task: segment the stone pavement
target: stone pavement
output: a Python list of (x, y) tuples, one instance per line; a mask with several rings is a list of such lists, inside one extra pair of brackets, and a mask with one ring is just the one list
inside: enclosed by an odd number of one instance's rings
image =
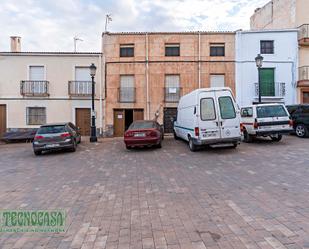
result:
[(241, 144), (237, 149), (227, 148), (206, 149), (192, 154), (184, 142), (166, 138), (161, 149), (146, 149), (127, 151), (120, 139), (104, 140), (96, 144), (82, 143), (75, 153), (52, 153), (37, 157), (32, 154), (31, 144), (16, 144), (0, 145), (0, 209), (27, 209), (31, 210), (54, 209), (65, 209), (68, 216), (66, 222), (67, 232), (58, 234), (48, 233), (0, 233), (0, 248), (53, 248), (61, 249), (65, 248), (148, 249), (154, 248), (159, 249), (290, 249), (309, 248), (309, 139), (299, 139), (295, 137), (286, 137), (279, 143), (261, 141), (251, 144)]

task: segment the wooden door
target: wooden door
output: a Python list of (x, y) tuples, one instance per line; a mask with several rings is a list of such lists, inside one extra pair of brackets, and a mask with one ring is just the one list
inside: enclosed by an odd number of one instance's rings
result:
[(6, 131), (6, 105), (0, 105), (0, 139)]
[(274, 73), (274, 69), (272, 68), (263, 68), (261, 69), (260, 70), (261, 89), (261, 96), (275, 96), (275, 92)]
[(124, 110), (114, 110), (114, 136), (116, 137), (120, 137), (124, 135), (125, 125), (125, 114)]
[(76, 122), (76, 126), (80, 128), (80, 132), (82, 136), (90, 136), (91, 124), (91, 112), (90, 108), (76, 108), (75, 114)]
[(142, 120), (144, 120), (144, 113), (143, 109), (134, 109), (133, 114), (133, 121)]
[(304, 91), (302, 92), (303, 96), (303, 103), (305, 104), (309, 104), (309, 91)]

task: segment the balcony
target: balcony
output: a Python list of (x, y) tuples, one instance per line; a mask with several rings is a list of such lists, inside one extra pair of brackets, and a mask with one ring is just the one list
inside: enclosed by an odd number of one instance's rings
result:
[(122, 88), (118, 88), (118, 101), (121, 103), (135, 103), (136, 101), (136, 88), (132, 87), (120, 87)]
[(309, 24), (304, 24), (299, 27), (298, 36), (298, 40), (300, 45), (308, 46), (309, 44)]
[(164, 98), (165, 102), (170, 102), (175, 103), (179, 102), (180, 97), (181, 95), (181, 91), (182, 89), (178, 87), (165, 87), (164, 90)]
[(92, 94), (92, 82), (90, 81), (69, 81), (68, 84), (68, 92), (69, 96), (74, 97), (90, 97)]
[[(274, 82), (276, 83), (264, 84), (261, 94), (262, 98), (263, 99), (268, 101), (282, 99), (285, 97), (286, 93), (286, 84), (282, 82)], [(254, 83), (254, 97), (257, 98), (258, 98), (259, 94), (259, 85), (258, 83)]]
[(32, 81), (29, 80), (25, 81), (21, 81), (20, 88), (20, 92), (22, 96), (31, 97), (44, 97), (49, 96), (49, 81)]

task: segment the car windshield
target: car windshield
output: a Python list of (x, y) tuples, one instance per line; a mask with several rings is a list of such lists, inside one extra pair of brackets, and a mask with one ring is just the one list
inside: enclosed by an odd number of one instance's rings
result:
[(129, 128), (129, 130), (144, 129), (150, 129), (155, 128), (155, 126), (154, 122), (135, 122), (131, 124)]
[(39, 134), (48, 134), (61, 133), (65, 132), (65, 126), (63, 125), (58, 125), (56, 126), (46, 126), (39, 128), (38, 132), (36, 133)]
[(288, 116), (287, 112), (286, 111), (282, 105), (274, 105), (272, 106), (261, 106), (257, 107), (257, 117), (260, 118), (278, 117), (284, 117)]

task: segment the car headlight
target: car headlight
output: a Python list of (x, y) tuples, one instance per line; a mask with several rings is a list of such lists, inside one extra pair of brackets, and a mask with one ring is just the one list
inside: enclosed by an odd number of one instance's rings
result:
[(64, 142), (70, 142), (72, 140), (69, 138), (64, 140), (66, 141)]

